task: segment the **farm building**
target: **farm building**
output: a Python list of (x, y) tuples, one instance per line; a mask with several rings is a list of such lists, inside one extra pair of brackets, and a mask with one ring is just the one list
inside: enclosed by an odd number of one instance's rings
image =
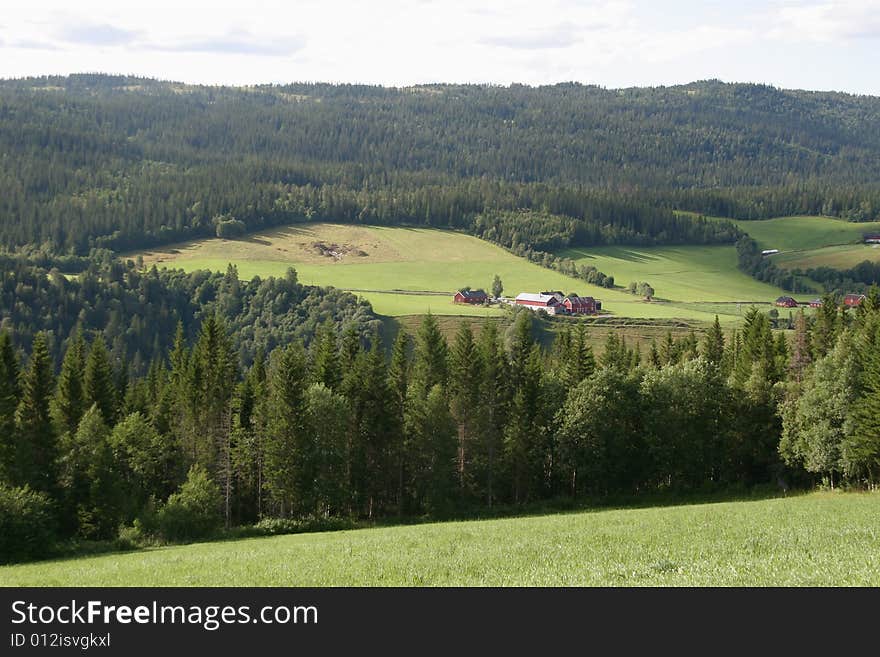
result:
[(844, 306), (851, 307), (855, 307), (860, 305), (866, 298), (866, 296), (862, 294), (847, 294), (844, 298)]
[(487, 294), (482, 290), (461, 290), (456, 293), (453, 299), (454, 303), (481, 304), (485, 303), (488, 299)]
[(775, 306), (780, 307), (792, 308), (798, 306), (798, 302), (793, 298), (789, 296), (782, 296), (777, 298), (775, 302)]
[(527, 307), (533, 310), (543, 309), (550, 314), (556, 314), (557, 310), (562, 307), (558, 299), (555, 294), (535, 293), (520, 293), (515, 299), (515, 304)]
[(597, 302), (593, 297), (582, 297), (572, 294), (565, 297), (561, 303), (568, 313), (575, 314), (595, 314), (601, 307), (601, 302)]
[(545, 295), (552, 296), (556, 298), (557, 302), (562, 303), (565, 297), (564, 293), (560, 291), (544, 291), (539, 294)]
[(869, 244), (880, 244), (880, 234), (874, 233), (871, 233), (863, 235), (864, 243)]
[(818, 308), (822, 307), (823, 304), (821, 299), (817, 298), (812, 300), (809, 303), (809, 307), (814, 308)]

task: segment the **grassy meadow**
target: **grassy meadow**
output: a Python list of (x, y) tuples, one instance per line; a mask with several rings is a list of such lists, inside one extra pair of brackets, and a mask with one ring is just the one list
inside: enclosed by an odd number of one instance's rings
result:
[(510, 586), (801, 586), (880, 585), (880, 495), (873, 493), (816, 493), (772, 499), (648, 508), (587, 511), (542, 516), (402, 526), (205, 543), (5, 567), (0, 568), (0, 583), (7, 586), (116, 586), (123, 585), (194, 586)]
[(736, 248), (729, 246), (614, 247), (570, 248), (558, 254), (571, 258), (580, 264), (591, 265), (614, 277), (617, 284), (625, 286), (631, 281), (647, 281), (653, 286), (658, 298), (679, 302), (741, 302), (746, 301), (767, 302), (784, 293), (779, 288), (756, 280), (737, 269)]
[[(294, 266), (302, 283), (333, 286), (352, 291), (369, 300), (377, 313), (388, 316), (418, 315), (429, 311), (436, 315), (499, 316), (501, 310), (452, 304), (452, 293), (462, 286), (490, 288), (495, 273), (502, 278), (506, 295), (514, 296), (520, 292), (556, 289), (601, 298), (605, 311), (623, 317), (712, 322), (715, 314), (693, 305), (681, 307), (673, 303), (648, 303), (622, 291), (601, 288), (533, 264), (494, 245), (461, 233), (434, 229), (323, 224), (301, 224), (253, 234), (237, 240), (203, 239), (125, 255), (125, 259), (141, 256), (146, 265), (225, 271), (229, 262), (237, 265), (241, 277), (280, 275), (290, 266)], [(732, 270), (725, 266), (725, 270), (747, 294), (747, 300), (771, 300), (780, 293), (777, 289), (757, 283), (735, 270), (735, 262)], [(724, 314), (723, 321), (730, 323), (738, 320), (739, 310)], [(659, 282), (649, 279), (661, 297), (670, 298)], [(742, 300), (735, 292), (725, 293), (721, 300)], [(689, 302), (712, 297), (707, 294), (681, 298)], [(675, 278), (670, 270), (669, 281)]]
[(855, 223), (829, 217), (813, 216), (792, 216), (752, 221), (730, 220), (755, 239), (763, 249), (779, 249), (780, 253), (772, 256), (773, 261), (781, 267), (805, 269), (824, 266), (842, 269), (849, 268), (865, 260), (880, 261), (880, 248), (862, 243), (863, 233), (880, 233), (880, 222)]

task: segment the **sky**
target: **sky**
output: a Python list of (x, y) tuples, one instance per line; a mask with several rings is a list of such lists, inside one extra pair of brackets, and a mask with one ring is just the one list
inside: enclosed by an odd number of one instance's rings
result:
[(0, 78), (102, 71), (193, 83), (241, 85), (303, 81), (366, 83), (399, 86), (437, 82), (541, 85), (572, 81), (612, 88), (669, 85), (714, 78), (732, 82), (759, 82), (780, 87), (880, 95), (880, 0), (407, 0), (239, 0), (126, 2), (122, 0), (4, 0), (0, 17)]

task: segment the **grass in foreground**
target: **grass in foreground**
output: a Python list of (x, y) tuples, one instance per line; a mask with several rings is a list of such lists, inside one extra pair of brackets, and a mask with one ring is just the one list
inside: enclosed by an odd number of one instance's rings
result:
[[(656, 303), (645, 303), (622, 291), (597, 287), (529, 262), (485, 241), (460, 233), (435, 229), (324, 224), (301, 224), (250, 235), (240, 240), (204, 239), (141, 252), (146, 265), (225, 271), (230, 262), (236, 264), (241, 277), (282, 275), (289, 266), (295, 266), (302, 283), (331, 286), (352, 291), (369, 300), (379, 314), (394, 316), (423, 314), (429, 310), (436, 315), (497, 315), (498, 311), (452, 304), (452, 292), (463, 286), (490, 288), (495, 273), (502, 278), (506, 295), (513, 296), (523, 291), (559, 290), (594, 296), (602, 300), (604, 309), (621, 317), (677, 319), (711, 322), (715, 315), (692, 308)], [(321, 251), (320, 245), (341, 247), (342, 256), (338, 258)], [(774, 288), (766, 285), (762, 298), (768, 301), (778, 295)], [(136, 258), (139, 253), (128, 253), (124, 258)]]
[(540, 585), (795, 586), (880, 585), (880, 494), (816, 494), (756, 501), (575, 513), (486, 521), (456, 522), (286, 536), (201, 544), (0, 568), (0, 583), (9, 586), (181, 585), (185, 586)]

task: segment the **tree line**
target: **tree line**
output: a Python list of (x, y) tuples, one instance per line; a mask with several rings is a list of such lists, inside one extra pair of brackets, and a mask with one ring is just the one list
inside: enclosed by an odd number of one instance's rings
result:
[(792, 342), (772, 331), (769, 317), (753, 308), (746, 313), (742, 328), (726, 336), (717, 321), (701, 340), (692, 333), (677, 340), (670, 334), (644, 354), (611, 331), (600, 356), (593, 353), (583, 321), (564, 328), (548, 351), (535, 338), (537, 316), (522, 309), (506, 325), (487, 320), (476, 336), (466, 321), (449, 342), (429, 314), (413, 337), (401, 330), (388, 354), (377, 331), (365, 341), (353, 325), (323, 324), (307, 348), (298, 338), (257, 354), (249, 365), (236, 352), (229, 326), (219, 312), (205, 315), (192, 342), (179, 324), (171, 347), (153, 358), (144, 377), (120, 378), (102, 333), (77, 331), (66, 347), (57, 375), (45, 331), (34, 335), (28, 360), (22, 362), (7, 331), (0, 338), (0, 466), (6, 559), (41, 553), (52, 543), (44, 537), (109, 540), (122, 534), (171, 540), (201, 537), (222, 526), (340, 518), (439, 517), (557, 498), (601, 499), (610, 495), (705, 491), (789, 482), (807, 484), (811, 475), (858, 485), (875, 483), (880, 472), (880, 359), (876, 358), (880, 321), (876, 290), (857, 311), (840, 311), (830, 302), (811, 320), (798, 313)]
[[(667, 88), (611, 90), (571, 83), (534, 88), (522, 86), (434, 85), (397, 89), (351, 85), (270, 85), (247, 89), (202, 87), (116, 76), (76, 75), (0, 81), (0, 239), (7, 247), (60, 255), (87, 255), (93, 249), (127, 250), (194, 237), (220, 234), (228, 236), (277, 224), (312, 220), (438, 226), (493, 233), (502, 244), (517, 222), (523, 246), (547, 252), (566, 239), (573, 245), (731, 242), (740, 235), (714, 223), (695, 225), (673, 214), (673, 209), (744, 218), (819, 212), (858, 221), (880, 218), (880, 194), (874, 184), (880, 172), (880, 105), (875, 98), (708, 81)], [(533, 214), (480, 222), (478, 216), (529, 209)]]
[(228, 324), (237, 358), (249, 366), (259, 348), (266, 352), (295, 338), (309, 344), (322, 324), (353, 325), (363, 338), (381, 325), (368, 302), (338, 289), (301, 285), (293, 268), (285, 276), (240, 280), (235, 265), (230, 265), (225, 273), (142, 268), (132, 261), (122, 262), (105, 253), (103, 259), (86, 260), (86, 268), (75, 276), (66, 276), (55, 267), (48, 269), (22, 257), (0, 257), (0, 327), (15, 335), (20, 348), (27, 350), (35, 334), (44, 331), (49, 352), (55, 363), (60, 363), (62, 354), (78, 331), (87, 334), (100, 331), (109, 348), (114, 366), (134, 376), (144, 376), (151, 361), (162, 356), (180, 324), (188, 340), (194, 338), (204, 317), (216, 313)]

